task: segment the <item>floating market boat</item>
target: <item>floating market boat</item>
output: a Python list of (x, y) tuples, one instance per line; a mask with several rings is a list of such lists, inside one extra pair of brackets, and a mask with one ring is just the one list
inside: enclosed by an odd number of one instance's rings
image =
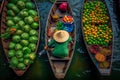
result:
[(0, 13), (1, 13), (4, 3), (5, 0), (2, 0), (0, 4)]
[[(18, 76), (22, 76), (26, 71), (29, 67), (32, 62), (33, 64), (33, 61), (37, 52), (39, 43), (40, 35), (40, 26), (38, 10), (37, 5), (35, 0), (28, 0), (29, 2), (24, 3), (23, 1), (17, 0), (4, 0), (5, 2), (3, 6), (2, 16), (1, 21), (1, 33), (2, 39), (1, 37), (3, 49), (8, 61), (8, 62), (13, 70), (16, 74)], [(28, 9), (28, 8), (30, 9), (29, 14), (25, 11), (23, 11)], [(34, 36), (33, 39), (30, 40), (30, 37), (27, 35)], [(27, 17), (26, 22), (24, 24), (24, 17), (26, 17)], [(15, 38), (14, 34), (15, 35), (20, 35), (18, 36), (17, 36), (16, 41), (14, 40)], [(17, 6), (18, 4), (20, 9), (19, 10)], [(19, 18), (18, 16), (19, 16), (23, 17), (23, 18)], [(29, 37), (29, 43), (27, 40)], [(13, 25), (8, 24), (9, 22)], [(15, 24), (19, 24), (20, 25), (15, 25)], [(15, 26), (16, 27), (11, 27), (11, 26)], [(14, 20), (13, 22), (10, 20)], [(28, 18), (27, 16), (29, 16), (29, 19)], [(32, 22), (28, 21), (31, 20), (31, 21)], [(31, 23), (31, 24), (32, 25), (28, 24)], [(23, 21), (18, 21), (21, 20)], [(21, 22), (20, 24), (18, 23)], [(10, 64), (15, 64), (13, 65)], [(16, 5), (14, 5), (15, 3)], [(26, 16), (24, 15), (26, 14)], [(13, 37), (14, 35), (14, 39)], [(26, 35), (26, 39), (25, 37)], [(22, 47), (21, 45), (22, 43)], [(14, 59), (13, 57), (14, 55)], [(9, 10), (10, 9), (12, 10)], [(13, 17), (10, 17), (11, 16)], [(33, 17), (30, 17), (31, 16)], [(8, 38), (5, 38), (6, 37)], [(23, 51), (20, 51), (21, 50)]]
[[(50, 64), (53, 72), (56, 78), (59, 79), (63, 79), (65, 76), (67, 72), (67, 71), (69, 68), (74, 52), (76, 37), (75, 36), (76, 32), (75, 34), (75, 27), (74, 25), (74, 29), (71, 33), (70, 31), (69, 33), (73, 40), (68, 44), (69, 54), (67, 57), (62, 58), (56, 57), (52, 54), (51, 49), (51, 48), (47, 50), (47, 54), (49, 61)], [(72, 14), (71, 9), (69, 5), (67, 7), (67, 11), (63, 12), (65, 11), (61, 12), (58, 7), (64, 2), (68, 4), (68, 1), (66, 0), (56, 0), (51, 9), (47, 20), (46, 29), (46, 45), (48, 45), (49, 41), (53, 38), (52, 34), (57, 31), (58, 31), (60, 30), (56, 30), (57, 24), (58, 22), (62, 20), (62, 19), (65, 15), (69, 15), (72, 16)], [(55, 14), (59, 15), (59, 18), (55, 17), (56, 16)], [(58, 19), (58, 21), (54, 21), (57, 19)], [(55, 15), (54, 17), (53, 19), (53, 15)]]
[(112, 63), (113, 47), (113, 37), (112, 26), (110, 17), (108, 9), (106, 3), (103, 1), (85, 0), (83, 8), (82, 19), (82, 31), (84, 39), (85, 44), (91, 59), (92, 59), (93, 62), (99, 71), (101, 75), (105, 76), (110, 75), (111, 71)]

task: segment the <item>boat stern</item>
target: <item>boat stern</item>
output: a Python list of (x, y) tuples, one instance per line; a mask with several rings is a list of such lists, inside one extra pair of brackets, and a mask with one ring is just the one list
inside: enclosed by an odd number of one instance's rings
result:
[(22, 76), (23, 75), (25, 71), (21, 70), (13, 70), (16, 74), (18, 76)]
[(104, 76), (109, 76), (111, 73), (111, 69), (99, 69), (101, 75)]

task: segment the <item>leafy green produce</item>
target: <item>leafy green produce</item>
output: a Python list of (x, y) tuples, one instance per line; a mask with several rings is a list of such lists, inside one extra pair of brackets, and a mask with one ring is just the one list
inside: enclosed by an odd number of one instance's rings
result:
[(25, 59), (29, 59), (30, 53), (25, 53), (24, 56)]
[(24, 70), (26, 67), (24, 63), (19, 63), (17, 66), (17, 68)]
[(35, 51), (36, 47), (36, 44), (32, 43), (30, 43), (28, 47), (33, 51)]
[(31, 30), (30, 25), (25, 25), (23, 28), (23, 29), (25, 32), (29, 32)]
[(21, 19), (18, 23), (19, 29), (23, 28), (25, 24), (26, 23), (22, 20)]
[(23, 31), (18, 29), (15, 34), (17, 35), (21, 35), (23, 32)]
[(7, 13), (8, 16), (15, 16), (15, 14), (12, 10), (8, 10)]
[(16, 13), (16, 14), (20, 12), (19, 8), (15, 5), (13, 6), (12, 7), (11, 9)]
[(13, 42), (19, 42), (21, 40), (20, 36), (16, 35), (12, 37)]
[(17, 60), (22, 63), (24, 62), (24, 57), (23, 59), (24, 54), (22, 57)]
[(7, 7), (9, 8), (7, 9), (12, 9), (12, 7), (16, 6), (12, 3), (8, 3)]
[(17, 1), (17, 7), (20, 9), (24, 9), (25, 7), (25, 2), (23, 1)]
[(22, 19), (20, 17), (16, 16), (14, 18), (13, 16), (13, 21), (16, 23), (20, 21)]
[(9, 51), (8, 49), (8, 54), (7, 54), (9, 58), (10, 62), (10, 67), (14, 69), (18, 69), (23, 70), (27, 67), (26, 66), (32, 63), (36, 56), (34, 52), (37, 46), (36, 43), (37, 45), (38, 37), (38, 30), (37, 30), (39, 26), (38, 18), (38, 14), (35, 8), (35, 5), (30, 1), (32, 0), (10, 0), (7, 6), (7, 11), (6, 24), (8, 28), (7, 28), (5, 33), (1, 34), (1, 37), (6, 39), (10, 39), (11, 41), (8, 47)]
[(23, 57), (23, 53), (22, 50), (20, 50), (16, 51), (16, 54), (15, 54), (17, 58), (19, 58)]
[(10, 58), (15, 56), (15, 50), (9, 50), (8, 54), (8, 58), (9, 56)]
[(14, 42), (10, 42), (9, 47), (9, 49), (14, 49), (16, 44)]
[(38, 39), (39, 38), (35, 36), (31, 36), (29, 39), (29, 42), (34, 43), (36, 43)]
[(7, 23), (6, 23), (8, 27), (14, 26), (16, 24), (11, 20), (7, 20)]
[(22, 39), (24, 39), (28, 40), (29, 38), (29, 34), (27, 33), (22, 33), (21, 36)]
[(22, 45), (18, 43), (15, 45), (15, 50), (19, 50), (22, 49)]
[(28, 9), (24, 9), (21, 11), (20, 12), (19, 14), (21, 15), (19, 16), (23, 18), (28, 16), (29, 14), (28, 13)]
[(10, 61), (10, 65), (12, 68), (17, 66), (18, 64), (19, 63), (17, 58), (16, 57), (12, 57)]
[(33, 29), (37, 29), (39, 26), (40, 25), (36, 22), (33, 22), (31, 25), (31, 26)]
[(29, 15), (35, 17), (33, 16), (37, 16), (37, 12), (34, 10), (30, 10), (28, 11)]
[(21, 45), (26, 46), (29, 44), (28, 40), (21, 40)]
[(28, 16), (27, 18), (26, 16), (24, 20), (26, 24), (32, 24), (34, 22), (34, 18), (33, 20), (32, 16)]
[(31, 2), (26, 2), (26, 6), (25, 4), (26, 8), (30, 9), (34, 9), (35, 7), (35, 5)]
[(30, 30), (29, 34), (32, 36), (38, 36), (38, 32), (36, 30), (32, 29), (33, 30)]
[(23, 50), (22, 50), (24, 54), (30, 54), (31, 53), (31, 49), (28, 47), (23, 47)]

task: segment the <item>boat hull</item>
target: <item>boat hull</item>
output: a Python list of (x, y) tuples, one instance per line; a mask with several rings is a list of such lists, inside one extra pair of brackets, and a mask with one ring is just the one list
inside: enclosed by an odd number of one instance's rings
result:
[[(2, 13), (1, 24), (1, 34), (5, 33), (5, 32), (7, 28), (6, 23), (7, 9), (7, 4), (10, 2), (8, 0), (4, 0), (3, 11), (0, 13)], [(11, 59), (9, 59), (7, 54), (8, 52), (8, 47), (11, 41), (12, 40), (1, 38), (2, 44), (3, 49), (8, 62), (9, 64), (10, 60)], [(30, 65), (28, 65), (25, 70), (15, 69), (13, 69), (13, 70), (17, 76), (21, 76), (26, 72)], [(35, 51), (33, 52), (37, 53), (38, 48), (40, 40), (40, 21), (39, 23), (39, 27), (37, 31), (38, 31), (38, 39)], [(35, 0), (30, 0), (35, 4), (36, 7), (37, 13), (38, 11), (37, 5)], [(39, 18), (39, 14), (38, 12), (38, 16)]]
[[(51, 50), (47, 50), (47, 54), (49, 61), (51, 67), (54, 74), (57, 79), (63, 79), (64, 78), (66, 74), (68, 69), (69, 69), (70, 64), (74, 53), (75, 44), (76, 42), (75, 43), (76, 40), (75, 33), (76, 35), (75, 30), (76, 32), (75, 28), (75, 24), (74, 27), (74, 31), (71, 33), (70, 34), (73, 40), (72, 41), (69, 45), (68, 47), (69, 49), (69, 56), (64, 58), (58, 58), (53, 56)], [(52, 29), (56, 28), (52, 26), (54, 26), (57, 24), (53, 22), (52, 19), (52, 15), (55, 14), (60, 14), (58, 15), (62, 18), (64, 15), (69, 14), (72, 16), (72, 12), (70, 8), (70, 6), (68, 6), (67, 12), (69, 13), (66, 13), (62, 12), (64, 13), (59, 12), (58, 8), (57, 8), (59, 4), (63, 2), (67, 2), (68, 4), (67, 0), (56, 0), (56, 1), (53, 5), (50, 11), (47, 22), (46, 29), (46, 45), (48, 45), (49, 41), (52, 37), (53, 36), (49, 37), (47, 32), (48, 30), (54, 28)]]
[[(95, 55), (93, 54), (93, 52), (91, 52), (90, 48), (92, 45), (89, 45), (87, 42), (85, 38), (85, 30), (83, 28), (84, 27), (84, 22), (82, 21), (81, 25), (82, 24), (82, 34), (83, 34), (84, 42), (85, 43), (88, 53), (90, 57), (97, 69), (98, 69), (98, 70), (102, 76), (109, 76), (111, 74), (111, 67), (112, 67), (112, 56), (113, 56), (113, 41), (114, 41), (114, 36), (112, 35), (112, 39), (111, 39), (111, 42), (106, 46), (97, 45), (97, 46), (99, 46), (100, 48), (105, 48), (108, 49), (110, 51), (110, 55), (109, 56), (107, 56), (107, 61), (109, 62), (109, 67), (108, 68), (102, 68), (100, 67), (100, 64), (99, 64), (100, 62), (96, 60), (95, 60)], [(105, 5), (106, 8), (107, 8), (107, 15), (109, 17), (110, 20), (108, 22), (107, 24), (108, 24), (108, 26), (110, 26), (110, 28), (112, 30), (112, 23), (111, 22), (109, 11), (106, 4), (106, 2), (103, 2)], [(94, 0), (86, 0), (84, 1), (84, 5), (86, 2), (93, 2)], [(103, 49), (99, 49), (99, 52), (104, 52), (102, 51)], [(83, 13), (82, 13), (82, 16), (83, 16)], [(93, 25), (96, 25), (96, 24), (93, 24)], [(97, 24), (97, 27), (99, 24)], [(98, 1), (101, 1), (101, 0)], [(112, 33), (113, 34), (113, 33)], [(96, 44), (95, 45), (96, 45)], [(103, 66), (104, 66), (104, 65)]]

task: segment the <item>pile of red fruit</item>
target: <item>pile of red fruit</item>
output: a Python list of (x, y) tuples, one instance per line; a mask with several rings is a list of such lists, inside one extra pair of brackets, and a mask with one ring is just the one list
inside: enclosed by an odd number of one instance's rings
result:
[(72, 23), (73, 22), (73, 18), (74, 17), (70, 16), (65, 15), (62, 19), (63, 22), (68, 23)]

